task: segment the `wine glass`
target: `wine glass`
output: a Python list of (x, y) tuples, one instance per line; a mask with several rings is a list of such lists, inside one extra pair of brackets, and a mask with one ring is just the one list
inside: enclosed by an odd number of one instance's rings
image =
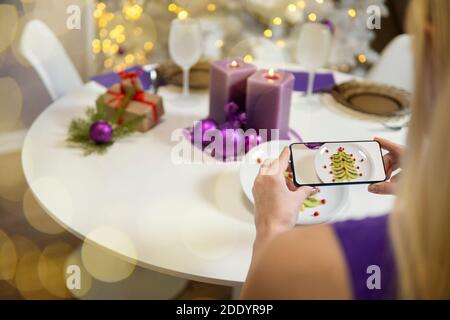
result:
[(199, 23), (189, 17), (185, 19), (174, 19), (171, 24), (169, 39), (169, 52), (171, 57), (176, 64), (180, 66), (183, 72), (183, 96), (185, 97), (189, 96), (189, 70), (200, 58), (202, 54), (202, 35)]
[(312, 95), (313, 91), (315, 72), (317, 69), (323, 67), (327, 64), (331, 47), (332, 37), (332, 33), (328, 27), (320, 23), (305, 23), (302, 27), (297, 45), (297, 54), (298, 62), (307, 69), (309, 74), (307, 94), (308, 96)]

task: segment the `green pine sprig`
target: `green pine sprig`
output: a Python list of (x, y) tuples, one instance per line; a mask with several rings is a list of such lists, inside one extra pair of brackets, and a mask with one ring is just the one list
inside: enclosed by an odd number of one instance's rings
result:
[[(126, 109), (126, 107), (116, 109), (112, 117), (108, 118), (106, 110), (107, 106), (104, 100), (104, 96), (100, 96), (96, 102), (96, 108), (90, 107), (86, 109), (85, 116), (84, 118), (77, 118), (72, 120), (69, 126), (67, 141), (71, 144), (82, 149), (85, 156), (93, 154), (103, 154), (118, 140), (130, 135), (136, 131), (136, 127), (144, 118), (144, 116), (139, 116), (118, 125), (118, 119), (123, 116)], [(90, 137), (90, 129), (93, 124), (99, 121), (106, 121), (112, 126), (113, 134), (111, 141), (107, 143), (99, 144), (94, 142)], [(130, 86), (125, 86), (125, 96), (122, 102), (124, 106), (127, 106), (136, 92), (134, 87)]]

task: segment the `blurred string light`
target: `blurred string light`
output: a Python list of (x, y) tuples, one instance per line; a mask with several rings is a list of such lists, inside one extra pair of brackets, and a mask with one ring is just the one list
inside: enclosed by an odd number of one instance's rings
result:
[[(156, 30), (150, 16), (144, 14), (143, 0), (125, 0), (120, 11), (115, 12), (111, 12), (106, 1), (98, 1), (93, 14), (95, 19), (98, 30), (98, 36), (92, 42), (92, 52), (97, 56), (101, 55), (103, 59), (103, 67), (109, 70), (120, 71), (133, 65), (138, 64), (147, 64), (147, 56), (154, 50), (156, 38)], [(168, 6), (169, 11), (179, 12), (176, 5), (172, 3)], [(137, 41), (136, 37), (142, 37), (141, 41)], [(128, 40), (132, 41), (129, 45)], [(144, 28), (146, 32), (144, 35)]]
[(314, 22), (318, 21), (317, 20), (317, 15), (314, 13), (310, 13), (308, 16), (309, 21)]
[(263, 33), (266, 38), (271, 38), (273, 34), (272, 30), (270, 29), (265, 29)]
[(367, 58), (364, 54), (360, 54), (358, 57), (358, 61), (362, 64), (365, 64), (367, 62)]
[(140, 4), (136, 3), (136, 1), (135, 1), (130, 0), (126, 1), (123, 7), (122, 11), (124, 15), (125, 19), (133, 21), (139, 20), (141, 17), (143, 12), (143, 8)]
[(243, 60), (247, 63), (251, 63), (253, 60), (253, 56), (250, 54), (246, 54), (243, 58)]
[(353, 18), (355, 18), (357, 14), (356, 10), (354, 8), (350, 8), (348, 11), (348, 15)]
[(207, 10), (210, 12), (212, 12), (216, 11), (217, 7), (215, 3), (209, 3), (207, 6)]
[(272, 21), (273, 24), (277, 26), (281, 25), (283, 22), (282, 18), (277, 16), (278, 17), (274, 17)]
[(182, 10), (178, 13), (177, 17), (178, 19), (183, 20), (188, 18), (189, 14), (186, 10)]

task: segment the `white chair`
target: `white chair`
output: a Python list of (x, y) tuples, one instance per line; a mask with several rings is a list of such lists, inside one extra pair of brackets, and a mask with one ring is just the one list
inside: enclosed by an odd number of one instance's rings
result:
[(82, 86), (82, 81), (69, 56), (55, 35), (46, 24), (39, 20), (31, 20), (24, 28), (20, 42), (20, 53), (24, 56), (37, 72), (47, 89), (52, 99), (54, 100), (77, 88)]
[(411, 36), (406, 34), (402, 34), (393, 39), (383, 51), (380, 58), (379, 62), (372, 68), (367, 77), (368, 80), (398, 87), (411, 92), (413, 88), (414, 70)]

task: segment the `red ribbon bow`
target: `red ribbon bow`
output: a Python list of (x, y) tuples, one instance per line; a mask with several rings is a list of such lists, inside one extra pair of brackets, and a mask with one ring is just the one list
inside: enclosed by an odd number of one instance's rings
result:
[(123, 71), (118, 74), (121, 79), (120, 87), (120, 91), (116, 92), (111, 89), (106, 90), (108, 91), (106, 92), (114, 97), (105, 102), (110, 105), (117, 103), (114, 108), (118, 109), (126, 107), (123, 103), (126, 96), (126, 89), (124, 83), (125, 80), (130, 79), (131, 83), (135, 90), (135, 94), (131, 97), (131, 101), (136, 101), (144, 104), (150, 107), (152, 110), (154, 121), (157, 122), (159, 117), (158, 118), (157, 106), (153, 101), (146, 100), (145, 93), (139, 86), (137, 81), (139, 76), (143, 74), (142, 70), (137, 71)]

